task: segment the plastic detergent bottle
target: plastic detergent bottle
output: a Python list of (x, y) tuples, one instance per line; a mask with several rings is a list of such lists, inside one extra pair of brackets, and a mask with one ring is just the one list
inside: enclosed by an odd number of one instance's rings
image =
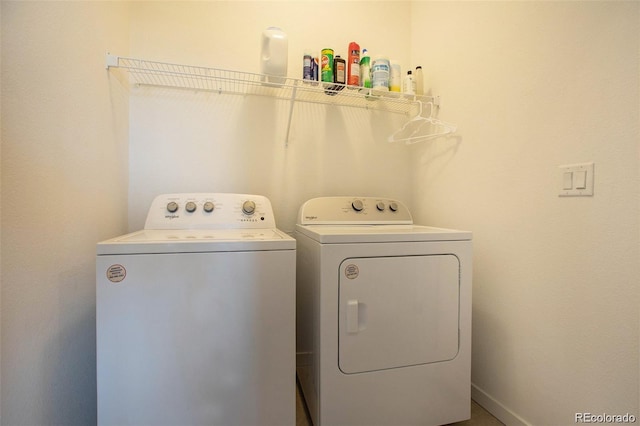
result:
[(266, 80), (270, 82), (280, 83), (284, 83), (287, 74), (288, 56), (288, 39), (286, 33), (278, 27), (269, 27), (262, 32), (261, 55), (261, 73), (266, 75)]

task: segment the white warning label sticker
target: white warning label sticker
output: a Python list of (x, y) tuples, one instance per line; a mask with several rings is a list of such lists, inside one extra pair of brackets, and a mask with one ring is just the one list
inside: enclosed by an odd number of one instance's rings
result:
[(106, 275), (109, 281), (114, 283), (118, 283), (124, 280), (126, 276), (126, 271), (125, 267), (119, 264), (115, 264), (110, 266), (107, 270)]
[(350, 264), (345, 267), (345, 276), (349, 279), (354, 279), (358, 277), (359, 273), (359, 269), (357, 265), (353, 264)]

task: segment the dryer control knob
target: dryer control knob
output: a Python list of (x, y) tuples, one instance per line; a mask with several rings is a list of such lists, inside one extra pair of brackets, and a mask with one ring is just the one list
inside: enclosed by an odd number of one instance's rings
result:
[(206, 202), (203, 207), (204, 211), (208, 213), (211, 213), (214, 209), (214, 203), (212, 202)]
[(382, 202), (378, 202), (376, 205), (377, 210), (380, 211), (384, 211), (385, 209), (385, 204)]
[(192, 213), (196, 210), (197, 206), (196, 203), (190, 201), (186, 204), (185, 208), (187, 212)]
[(389, 206), (390, 210), (394, 212), (396, 212), (398, 209), (398, 207), (397, 203), (393, 202), (391, 202)]
[(177, 203), (172, 201), (167, 204), (167, 211), (171, 213), (175, 213), (178, 209), (178, 207), (179, 207)]
[(354, 200), (352, 203), (352, 207), (355, 211), (359, 212), (363, 210), (364, 208), (363, 202), (360, 200)]
[(256, 206), (254, 201), (248, 200), (243, 203), (242, 208), (243, 213), (247, 215), (252, 215), (255, 211)]

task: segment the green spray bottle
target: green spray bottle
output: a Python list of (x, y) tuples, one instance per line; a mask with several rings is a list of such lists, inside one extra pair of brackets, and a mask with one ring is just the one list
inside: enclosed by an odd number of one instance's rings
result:
[(362, 49), (362, 56), (360, 60), (360, 83), (362, 87), (368, 88), (372, 88), (371, 74), (371, 70), (370, 57), (368, 53), (367, 49)]

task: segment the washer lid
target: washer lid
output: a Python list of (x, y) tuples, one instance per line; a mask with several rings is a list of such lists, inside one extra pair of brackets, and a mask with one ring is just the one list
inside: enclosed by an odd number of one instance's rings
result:
[(325, 244), (348, 243), (397, 242), (443, 241), (472, 240), (472, 232), (415, 225), (296, 225), (296, 232), (305, 235), (314, 240)]
[(120, 254), (192, 253), (206, 252), (255, 251), (280, 250), (295, 250), (295, 240), (291, 237), (278, 229), (224, 229), (208, 230), (204, 229), (182, 230), (152, 230), (146, 229), (97, 243), (97, 255)]

